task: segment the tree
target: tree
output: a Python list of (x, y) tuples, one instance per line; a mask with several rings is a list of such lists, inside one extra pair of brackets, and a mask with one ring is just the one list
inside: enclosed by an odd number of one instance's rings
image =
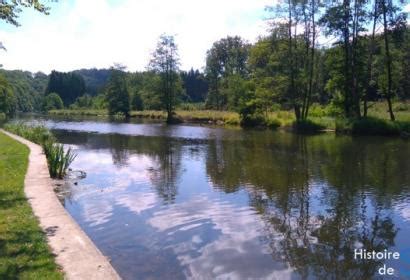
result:
[(10, 116), (15, 112), (16, 106), (16, 102), (14, 94), (12, 88), (4, 77), (4, 76), (0, 75), (0, 113), (4, 113), (6, 116)]
[(200, 73), (199, 70), (195, 70), (191, 68), (191, 70), (187, 72), (181, 72), (181, 78), (183, 83), (183, 87), (186, 95), (188, 99), (187, 101), (196, 102), (201, 102), (205, 101), (206, 95), (208, 91), (208, 83), (203, 73)]
[(47, 112), (51, 110), (62, 109), (64, 108), (63, 102), (59, 95), (56, 93), (50, 93), (44, 98), (43, 111)]
[[(385, 96), (387, 101), (390, 118), (394, 122), (395, 118), (392, 107), (392, 103), (391, 99), (394, 97), (393, 80), (392, 57), (391, 57), (389, 37), (392, 29), (402, 26), (406, 24), (406, 16), (404, 13), (400, 13), (400, 8), (394, 4), (392, 0), (379, 0), (383, 24), (383, 37), (384, 41), (385, 61), (385, 66), (387, 78), (387, 88), (385, 88)], [(403, 4), (405, 1), (398, 1)]]
[(8, 23), (17, 26), (21, 25), (17, 22), (18, 15), (22, 10), (22, 8), (33, 8), (39, 12), (48, 15), (50, 8), (41, 3), (41, 1), (35, 0), (13, 0), (11, 1), (5, 0), (0, 2), (0, 18)]
[(173, 36), (163, 34), (160, 37), (156, 49), (152, 55), (152, 58), (149, 64), (149, 69), (160, 76), (160, 92), (162, 107), (167, 113), (167, 123), (171, 123), (175, 121), (174, 114), (175, 107), (177, 100), (177, 96), (180, 92), (179, 71), (179, 64), (178, 49)]
[(72, 72), (66, 73), (56, 71), (52, 71), (50, 75), (48, 84), (45, 93), (46, 95), (53, 92), (57, 93), (61, 98), (65, 106), (67, 107), (73, 103), (74, 103), (77, 98), (85, 94), (85, 90), (86, 88), (84, 79), (78, 74)]
[(344, 57), (344, 67), (343, 71), (344, 83), (343, 93), (344, 97), (344, 108), (346, 117), (361, 118), (360, 101), (360, 95), (358, 81), (357, 77), (359, 76), (358, 69), (358, 50), (359, 48), (358, 41), (360, 37), (360, 33), (366, 30), (367, 18), (366, 8), (368, 7), (366, 0), (356, 0), (352, 1), (348, 0), (343, 0), (341, 1), (328, 1), (328, 7), (320, 21), (325, 28), (325, 35), (333, 35), (340, 40), (337, 42), (342, 46)]
[(127, 119), (130, 115), (130, 96), (126, 79), (125, 73), (122, 71), (116, 69), (112, 69), (111, 77), (110, 78), (108, 84), (106, 88), (106, 95), (105, 95), (109, 113), (110, 115), (114, 115), (119, 113), (123, 114)]
[(243, 78), (247, 78), (248, 74), (247, 63), (250, 45), (239, 36), (233, 37), (229, 36), (214, 43), (211, 49), (207, 51), (205, 74), (209, 84), (209, 89), (207, 99), (207, 106), (219, 110), (227, 108), (228, 102), (228, 98), (224, 92), (228, 88), (227, 77), (234, 75), (237, 75)]
[(0, 72), (8, 82), (12, 88), (16, 101), (16, 110), (20, 112), (24, 112), (41, 111), (42, 109), (45, 88), (46, 88), (48, 80), (48, 76), (40, 72), (36, 73), (32, 73), (27, 71), (13, 70), (8, 70), (0, 69)]

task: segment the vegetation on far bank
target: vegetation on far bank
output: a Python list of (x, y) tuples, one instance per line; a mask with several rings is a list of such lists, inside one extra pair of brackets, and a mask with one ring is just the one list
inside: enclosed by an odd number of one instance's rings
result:
[(40, 228), (37, 220), (33, 214), (24, 193), (24, 180), (27, 168), (29, 151), (27, 147), (21, 144), (0, 132), (0, 239), (0, 279), (63, 279), (63, 275), (55, 263), (52, 255), (46, 241), (45, 234)]
[[(306, 121), (297, 121), (294, 115), (291, 111), (282, 111), (268, 112), (265, 117), (266, 121), (264, 126), (268, 128), (275, 129), (279, 127), (292, 129), (304, 133), (323, 131), (332, 131), (336, 130), (342, 133), (359, 134), (390, 135), (397, 135), (403, 133), (410, 133), (410, 103), (394, 103), (393, 106), (397, 113), (396, 114), (397, 121), (393, 122), (388, 119), (388, 112), (385, 103), (381, 102), (373, 102), (369, 107), (368, 117), (360, 120), (342, 118), (344, 117), (339, 114), (334, 114), (333, 109), (328, 106), (312, 105), (310, 116)], [(175, 112), (177, 117), (183, 122), (194, 123), (224, 125), (231, 125), (235, 126), (240, 125), (241, 120), (239, 113), (230, 111), (205, 110), (202, 106), (180, 106)], [(109, 111), (102, 109), (65, 109), (61, 110), (52, 110), (47, 113), (58, 116), (109, 116)], [(129, 116), (135, 118), (155, 119), (166, 120), (166, 112), (155, 110), (144, 110), (142, 111), (131, 111)]]
[(20, 136), (26, 139), (42, 146), (44, 152), (46, 156), (48, 165), (49, 172), (51, 177), (61, 179), (66, 175), (68, 168), (77, 155), (73, 152), (71, 148), (64, 150), (63, 144), (56, 143), (56, 139), (49, 129), (42, 126), (31, 126), (20, 123), (14, 124), (9, 124), (4, 125), (4, 129)]

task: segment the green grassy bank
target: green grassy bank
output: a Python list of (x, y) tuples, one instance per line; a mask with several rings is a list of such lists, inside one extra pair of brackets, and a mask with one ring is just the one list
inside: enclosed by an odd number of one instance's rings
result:
[(55, 263), (52, 255), (46, 241), (45, 233), (41, 230), (29, 204), (26, 199), (24, 193), (24, 178), (27, 170), (29, 150), (28, 148), (0, 132), (0, 279), (63, 279), (63, 275)]

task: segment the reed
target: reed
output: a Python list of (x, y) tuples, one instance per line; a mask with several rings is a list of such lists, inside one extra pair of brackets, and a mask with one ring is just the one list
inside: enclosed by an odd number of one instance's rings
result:
[(21, 123), (17, 123), (15, 124), (6, 124), (3, 128), (26, 139), (42, 146), (45, 155), (47, 159), (48, 166), (49, 172), (51, 177), (60, 179), (64, 178), (69, 167), (76, 157), (76, 155), (70, 147), (66, 152), (64, 149), (64, 145), (56, 143), (56, 139), (49, 129), (43, 126), (31, 126)]

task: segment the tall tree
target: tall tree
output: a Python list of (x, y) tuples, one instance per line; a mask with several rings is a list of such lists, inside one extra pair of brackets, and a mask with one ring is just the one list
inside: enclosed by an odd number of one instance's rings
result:
[(181, 73), (181, 77), (183, 84), (183, 88), (185, 89), (185, 93), (188, 99), (188, 101), (197, 102), (201, 102), (205, 101), (206, 96), (208, 89), (208, 83), (204, 76), (204, 74), (199, 72), (199, 70), (197, 70), (191, 69), (190, 71), (186, 72), (182, 71)]
[(149, 69), (160, 76), (160, 84), (161, 98), (163, 109), (165, 109), (167, 113), (167, 123), (171, 123), (175, 121), (175, 107), (177, 100), (177, 96), (180, 92), (179, 83), (179, 64), (178, 49), (173, 36), (164, 34), (160, 36), (156, 49), (152, 55), (152, 58), (149, 64)]
[(333, 35), (339, 40), (336, 42), (342, 46), (344, 55), (344, 87), (343, 91), (344, 97), (344, 108), (346, 117), (361, 118), (359, 85), (358, 76), (359, 76), (358, 69), (358, 48), (359, 50), (358, 40), (362, 32), (366, 30), (367, 18), (366, 10), (368, 7), (367, 0), (341, 0), (339, 1), (327, 1), (328, 8), (326, 9), (325, 13), (321, 19), (321, 23), (325, 28), (325, 35)]
[(85, 82), (82, 76), (73, 72), (65, 73), (56, 71), (52, 71), (50, 75), (48, 84), (46, 90), (46, 95), (53, 92), (57, 93), (63, 101), (65, 106), (67, 107), (73, 103), (74, 103), (77, 98), (85, 94)]
[[(390, 41), (391, 31), (401, 26), (406, 24), (406, 14), (402, 13), (401, 12), (400, 6), (394, 4), (394, 1), (390, 0), (379, 0), (379, 3), (381, 11), (383, 26), (384, 52), (385, 50), (385, 66), (387, 78), (387, 87), (385, 90), (385, 95), (388, 105), (389, 114), (392, 121), (396, 120), (395, 119), (392, 106), (392, 99), (395, 95), (393, 85), (392, 61)], [(406, 1), (400, 0), (399, 3), (403, 4)]]
[(111, 68), (111, 76), (109, 80), (108, 84), (106, 88), (106, 94), (105, 96), (108, 107), (109, 114), (114, 115), (120, 113), (124, 115), (127, 119), (130, 115), (130, 110), (131, 104), (130, 95), (126, 79), (126, 74), (122, 71), (117, 69)]
[(209, 88), (207, 102), (208, 107), (214, 108), (219, 110), (227, 108), (228, 98), (224, 93), (228, 88), (229, 83), (228, 81), (228, 77), (236, 75), (237, 77), (246, 78), (248, 75), (247, 62), (249, 54), (250, 45), (239, 36), (233, 37), (229, 36), (214, 43), (211, 49), (207, 52), (205, 72), (206, 77), (209, 83)]

